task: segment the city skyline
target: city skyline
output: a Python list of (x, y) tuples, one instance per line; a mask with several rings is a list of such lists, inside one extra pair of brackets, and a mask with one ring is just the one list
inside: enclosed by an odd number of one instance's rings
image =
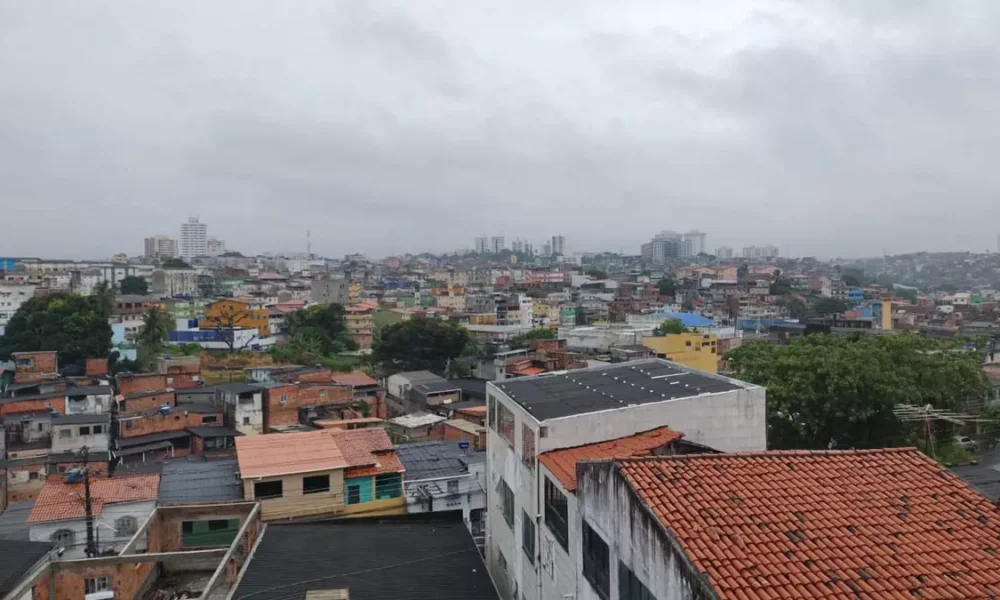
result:
[[(0, 14), (8, 25), (0, 42), (0, 67), (8, 74), (0, 100), (0, 198), (4, 199), (7, 253), (29, 255), (110, 255), (121, 250), (119, 234), (93, 235), (94, 228), (151, 233), (196, 213), (233, 247), (249, 253), (304, 248), (307, 228), (316, 254), (443, 252), (467, 245), (468, 231), (514, 232), (540, 246), (556, 223), (576, 251), (624, 250), (632, 254), (659, 229), (656, 220), (710, 229), (715, 243), (738, 249), (767, 242), (796, 255), (835, 256), (995, 248), (1000, 180), (986, 162), (1000, 142), (988, 124), (1000, 89), (974, 75), (1000, 67), (1000, 51), (993, 39), (1000, 17), (994, 2), (970, 2), (962, 12), (943, 4), (885, 4), (874, 10), (853, 5), (769, 3), (715, 7), (632, 1), (622, 5), (466, 5), (442, 18), (417, 4), (303, 3), (282, 11), (283, 28), (274, 29), (274, 7), (264, 2), (156, 9), (99, 2), (61, 5), (62, 20), (37, 3), (7, 3)], [(515, 49), (506, 43), (512, 30), (523, 38)]]

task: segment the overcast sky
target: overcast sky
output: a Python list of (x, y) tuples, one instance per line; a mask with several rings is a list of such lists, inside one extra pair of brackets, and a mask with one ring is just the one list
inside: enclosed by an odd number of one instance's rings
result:
[(622, 250), (631, 254), (660, 229), (705, 230), (709, 247), (772, 244), (791, 255), (854, 256), (921, 250), (995, 250), (1000, 226), (1000, 1), (899, 0), (672, 2), (419, 0), (136, 2), (0, 0), (0, 254), (97, 259), (119, 251), (140, 255), (144, 235), (179, 234), (179, 223), (196, 214), (231, 248), (246, 252), (305, 251), (305, 229), (312, 229), (313, 251), (334, 257), (354, 250), (375, 255), (470, 248), (476, 235), (502, 235), (540, 243), (553, 234), (566, 235), (569, 251)]

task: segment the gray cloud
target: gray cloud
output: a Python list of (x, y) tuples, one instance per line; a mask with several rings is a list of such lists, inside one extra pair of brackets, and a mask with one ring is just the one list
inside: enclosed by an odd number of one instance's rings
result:
[(773, 243), (795, 254), (839, 255), (992, 247), (997, 237), (1000, 177), (990, 163), (1000, 143), (992, 108), (1000, 101), (1000, 50), (994, 34), (1000, 24), (1000, 7), (994, 2), (766, 2), (698, 7), (679, 2), (506, 2), (299, 2), (279, 7), (261, 0), (232, 3), (31, 3), (0, 0), (0, 194), (5, 228), (0, 253), (100, 257), (118, 251), (139, 252), (143, 235), (175, 232), (188, 215), (200, 215), (215, 235), (244, 251), (301, 250), (308, 227), (316, 249), (331, 256), (357, 250), (377, 254), (468, 247), (476, 234), (497, 234), (539, 242), (555, 233), (566, 235), (573, 250), (637, 249), (659, 229), (703, 229), (711, 246)]

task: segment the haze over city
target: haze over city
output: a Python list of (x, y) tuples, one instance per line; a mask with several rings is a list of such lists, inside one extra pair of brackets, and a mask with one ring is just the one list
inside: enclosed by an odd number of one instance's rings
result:
[(305, 229), (311, 229), (313, 252), (328, 255), (362, 252), (377, 255), (470, 248), (475, 235), (500, 235), (542, 242), (556, 231), (568, 237), (573, 250), (634, 253), (662, 229), (708, 231), (708, 248), (774, 244), (787, 255), (858, 256), (926, 250), (996, 250), (1000, 179), (991, 163), (1000, 143), (993, 113), (1000, 97), (998, 86), (1000, 7), (996, 2), (762, 2), (701, 5), (677, 2), (299, 2), (278, 8), (272, 3), (30, 3), (0, 0), (0, 194), (4, 209), (3, 250), (10, 255), (97, 258), (119, 252), (140, 255), (143, 236), (176, 233), (181, 222), (196, 214), (234, 249), (249, 252), (305, 250)]

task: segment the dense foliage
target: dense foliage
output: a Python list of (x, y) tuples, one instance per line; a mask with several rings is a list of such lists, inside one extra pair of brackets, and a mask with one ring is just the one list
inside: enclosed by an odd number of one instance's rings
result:
[(373, 346), (373, 360), (387, 371), (429, 370), (440, 374), (446, 372), (451, 361), (461, 356), (471, 340), (467, 330), (454, 322), (430, 318), (417, 318), (390, 325), (382, 329)]
[(982, 400), (988, 389), (981, 367), (982, 355), (956, 342), (945, 342), (904, 334), (896, 335), (850, 337), (829, 335), (803, 336), (784, 346), (758, 342), (744, 345), (727, 354), (726, 359), (736, 378), (767, 387), (768, 439), (770, 448), (884, 447), (904, 445), (909, 442), (907, 428), (892, 414), (895, 404), (931, 405), (939, 409), (958, 409), (963, 402)]
[(665, 278), (660, 280), (657, 284), (658, 290), (660, 295), (665, 296), (674, 296), (676, 293), (676, 283), (673, 279), (669, 278)]
[(149, 369), (153, 367), (157, 356), (164, 351), (173, 324), (169, 314), (158, 307), (152, 306), (146, 310), (143, 316), (143, 323), (136, 337), (139, 362), (144, 368)]
[(680, 319), (673, 318), (662, 321), (654, 330), (655, 335), (661, 335), (685, 333), (689, 331)]
[(133, 276), (126, 276), (120, 283), (120, 290), (122, 294), (139, 295), (146, 295), (148, 292), (148, 284), (144, 278)]
[(192, 269), (191, 265), (182, 259), (178, 258), (170, 258), (163, 261), (161, 266), (165, 269)]
[(539, 327), (511, 339), (510, 344), (512, 349), (528, 348), (531, 340), (544, 339), (550, 340), (558, 338), (558, 333), (555, 329)]
[(108, 357), (111, 346), (112, 331), (99, 296), (84, 297), (74, 294), (53, 294), (45, 296), (31, 298), (21, 306), (8, 322), (5, 335), (0, 338), (0, 359), (8, 359), (13, 351), (57, 350), (60, 365), (82, 364), (84, 358)]
[(324, 304), (301, 310), (288, 314), (285, 320), (288, 328), (288, 334), (290, 339), (304, 345), (314, 348), (319, 355), (331, 355), (349, 350), (357, 350), (357, 344), (348, 337), (344, 307), (339, 304)]

